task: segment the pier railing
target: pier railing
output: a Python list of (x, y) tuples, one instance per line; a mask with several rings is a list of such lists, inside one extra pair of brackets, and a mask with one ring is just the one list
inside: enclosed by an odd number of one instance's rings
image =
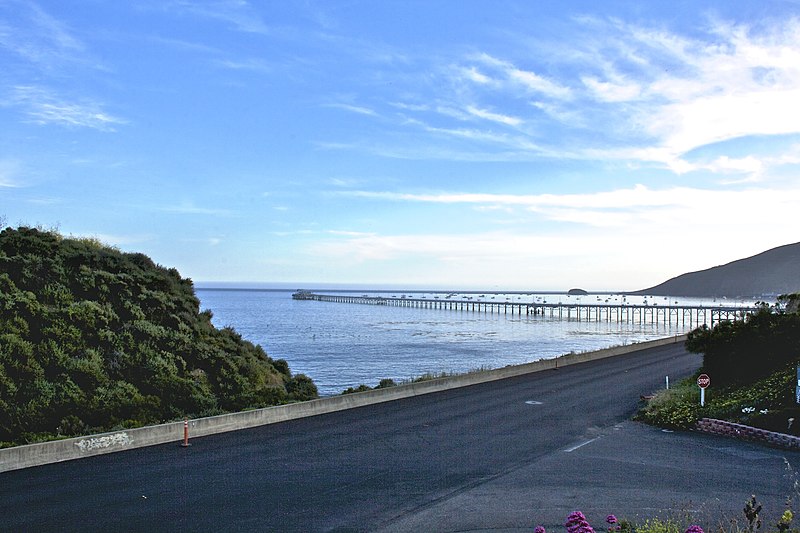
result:
[(394, 297), (363, 295), (319, 294), (306, 291), (299, 291), (292, 295), (294, 299), (326, 302), (423, 308), (465, 311), (524, 316), (541, 316), (555, 319), (585, 321), (601, 321), (627, 323), (679, 325), (692, 327), (708, 324), (713, 325), (722, 321), (743, 320), (747, 315), (756, 311), (757, 307), (735, 306), (670, 305), (649, 304), (560, 302), (556, 303), (536, 302), (490, 301), (469, 299)]

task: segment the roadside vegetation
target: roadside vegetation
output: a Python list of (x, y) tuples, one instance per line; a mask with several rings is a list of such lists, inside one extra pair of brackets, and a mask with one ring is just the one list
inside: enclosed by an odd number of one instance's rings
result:
[(453, 373), (444, 371), (436, 373), (427, 372), (418, 376), (401, 380), (399, 383), (390, 378), (381, 379), (375, 387), (371, 387), (365, 384), (361, 384), (355, 387), (349, 387), (341, 393), (343, 395), (393, 387), (400, 385), (405, 385), (413, 383), (418, 383), (453, 377), (485, 372), (492, 370), (490, 367), (481, 367), (461, 373)]
[[(787, 504), (784, 509), (771, 512), (762, 508), (754, 494), (744, 502), (741, 516), (725, 518), (714, 524), (709, 524), (704, 527), (696, 523), (692, 512), (674, 513), (670, 516), (660, 518), (656, 517), (637, 522), (618, 518), (612, 514), (605, 517), (605, 524), (596, 531), (604, 529), (609, 533), (747, 533), (761, 532), (799, 533), (790, 504), (793, 498), (787, 497)], [(595, 533), (595, 530), (581, 511), (574, 511), (567, 517), (564, 526), (567, 533)], [(548, 533), (544, 526), (538, 525), (533, 528), (534, 533)]]
[(218, 329), (211, 324), (212, 312), (200, 310), (191, 279), (182, 278), (177, 270), (156, 265), (149, 257), (138, 253), (123, 253), (96, 240), (67, 238), (54, 231), (22, 227), (8, 228), (0, 232), (0, 447), (153, 424), (182, 418), (204, 416), (317, 398), (317, 388), (306, 375), (292, 375), (286, 360), (272, 360), (261, 347), (244, 340), (233, 328)]
[[(691, 429), (699, 419), (704, 417), (720, 419), (793, 435), (800, 435), (800, 407), (796, 400), (797, 367), (800, 362), (800, 314), (798, 310), (800, 294), (781, 296), (775, 305), (762, 304), (760, 309), (743, 321), (723, 322), (712, 328), (705, 326), (690, 332), (686, 345), (690, 351), (703, 354), (703, 365), (694, 377), (687, 379), (670, 389), (659, 392), (638, 414), (639, 419), (655, 425), (677, 429)], [(699, 406), (699, 390), (695, 378), (701, 373), (709, 374), (712, 385), (707, 389), (705, 407)]]

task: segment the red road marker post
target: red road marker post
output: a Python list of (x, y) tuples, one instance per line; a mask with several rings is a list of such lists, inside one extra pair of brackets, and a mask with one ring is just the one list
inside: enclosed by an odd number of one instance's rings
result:
[(189, 435), (188, 418), (185, 418), (184, 423), (184, 432), (183, 443), (180, 445), (183, 447), (188, 447), (191, 445), (188, 441)]

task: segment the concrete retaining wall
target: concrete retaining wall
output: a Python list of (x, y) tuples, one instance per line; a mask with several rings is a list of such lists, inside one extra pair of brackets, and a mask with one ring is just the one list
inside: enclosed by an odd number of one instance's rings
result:
[[(644, 349), (686, 341), (686, 334), (652, 341), (576, 354), (569, 354), (553, 359), (544, 359), (530, 363), (461, 375), (364, 392), (330, 397), (298, 403), (191, 420), (188, 422), (190, 438), (237, 430), (322, 414), (488, 382), (625, 354)], [(173, 442), (177, 444), (183, 440), (184, 422), (180, 421), (159, 425), (9, 448), (0, 449), (0, 472), (142, 447)]]
[(702, 418), (696, 425), (696, 429), (702, 432), (749, 440), (765, 443), (769, 445), (787, 449), (800, 450), (800, 437), (774, 432), (740, 424), (716, 419)]

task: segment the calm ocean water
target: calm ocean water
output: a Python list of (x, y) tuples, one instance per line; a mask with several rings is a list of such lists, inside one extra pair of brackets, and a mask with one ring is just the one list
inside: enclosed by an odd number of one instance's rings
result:
[[(689, 325), (643, 324), (550, 319), (542, 316), (516, 316), (465, 311), (351, 304), (292, 300), (292, 291), (276, 290), (236, 290), (196, 289), (203, 309), (210, 309), (214, 313), (213, 323), (218, 327), (231, 326), (246, 339), (263, 347), (272, 358), (287, 360), (293, 373), (303, 373), (315, 380), (321, 395), (338, 394), (348, 387), (364, 384), (374, 386), (383, 378), (406, 380), (427, 373), (458, 373), (483, 368), (495, 368), (559, 356), (566, 353), (586, 351), (680, 334), (690, 330)], [(487, 294), (484, 299), (556, 302), (578, 297), (562, 294)], [(581, 296), (583, 303), (615, 302), (623, 297), (616, 295), (597, 295)], [(627, 296), (627, 303), (641, 303), (643, 298)], [(650, 302), (668, 305), (661, 297), (650, 297)], [(702, 301), (683, 298), (681, 304), (693, 305)], [(399, 297), (402, 293), (383, 293), (388, 297)], [(428, 293), (427, 298), (434, 298), (436, 293)]]

